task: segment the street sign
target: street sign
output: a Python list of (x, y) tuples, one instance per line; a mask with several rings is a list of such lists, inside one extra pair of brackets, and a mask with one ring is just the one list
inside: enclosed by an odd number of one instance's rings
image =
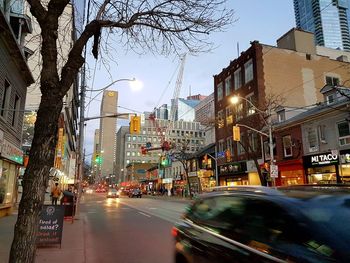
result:
[(278, 165), (271, 164), (270, 167), (270, 176), (273, 178), (278, 178)]

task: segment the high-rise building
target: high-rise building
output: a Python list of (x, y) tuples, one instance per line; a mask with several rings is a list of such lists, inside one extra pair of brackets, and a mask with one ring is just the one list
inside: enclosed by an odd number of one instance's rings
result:
[(167, 119), (169, 118), (168, 113), (168, 109), (167, 104), (164, 104), (159, 107), (160, 108), (155, 109), (155, 118), (160, 119)]
[(317, 45), (323, 46), (336, 49), (346, 50), (350, 50), (349, 20), (350, 14), (349, 8), (350, 6), (350, 0), (294, 0), (294, 6), (296, 22), (297, 27), (306, 31), (314, 32), (315, 36), (315, 41)]
[(104, 90), (101, 105), (100, 116), (102, 116), (100, 120), (100, 126), (99, 128), (100, 132), (99, 136), (100, 158), (101, 158), (100, 165), (99, 177), (104, 178), (113, 174), (114, 170), (114, 165), (116, 158), (116, 132), (117, 118), (102, 118), (105, 116), (116, 114), (117, 113), (118, 91)]

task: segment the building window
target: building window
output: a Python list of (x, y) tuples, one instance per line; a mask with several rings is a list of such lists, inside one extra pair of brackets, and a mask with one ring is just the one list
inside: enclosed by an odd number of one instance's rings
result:
[(336, 124), (338, 125), (339, 138), (339, 143), (341, 146), (345, 145), (349, 145), (350, 143), (350, 137), (349, 122), (347, 121)]
[(226, 140), (227, 148), (228, 152), (229, 150), (230, 156), (233, 156), (233, 138), (231, 137), (228, 137)]
[(313, 152), (318, 151), (317, 136), (316, 130), (314, 129), (309, 129), (307, 133), (307, 135), (309, 146), (309, 152)]
[[(245, 153), (244, 147), (243, 146), (241, 142), (237, 142), (237, 154), (240, 155)], [(243, 139), (244, 135), (241, 135), (241, 139), (243, 142), (244, 137)]]
[(224, 140), (220, 140), (218, 143), (218, 151), (220, 152), (224, 152), (225, 147), (224, 143), (225, 145)]
[(129, 136), (127, 136), (127, 141), (131, 142), (129, 141), (131, 141), (131, 137)]
[(224, 126), (224, 114), (223, 110), (220, 110), (218, 113), (218, 128), (223, 128)]
[(249, 61), (248, 61), (244, 64), (245, 72), (245, 83), (247, 83), (252, 80), (253, 80), (253, 63), (251, 58)]
[(255, 101), (253, 95), (249, 95), (251, 96), (247, 96), (246, 99), (247, 101), (246, 102), (247, 116), (252, 115), (256, 113)]
[(226, 78), (225, 81), (225, 96), (228, 96), (231, 92), (231, 76), (230, 76)]
[(248, 134), (248, 138), (249, 144), (251, 151), (256, 151), (258, 147), (258, 137), (256, 133), (254, 132), (249, 132)]
[(1, 103), (1, 107), (0, 114), (2, 117), (5, 117), (8, 109), (9, 99), (10, 99), (11, 87), (10, 83), (6, 80), (5, 81), (4, 89), (3, 91), (3, 95)]
[(234, 73), (234, 86), (235, 90), (239, 89), (242, 85), (242, 79), (241, 72), (241, 68), (237, 69)]
[(12, 122), (13, 123), (11, 123), (14, 128), (18, 122), (20, 106), (20, 99), (18, 95), (16, 93), (15, 97), (13, 109)]
[(282, 138), (283, 144), (284, 153), (284, 157), (291, 157), (292, 155), (292, 144), (291, 135), (287, 135)]
[(337, 94), (334, 93), (326, 95), (326, 102), (328, 105), (334, 103), (336, 100), (336, 95)]
[(340, 80), (339, 82), (339, 78), (330, 76), (326, 76), (326, 84), (330, 86), (339, 86)]
[(233, 114), (232, 107), (230, 106), (226, 108), (226, 125), (233, 123)]
[(285, 110), (284, 109), (277, 112), (278, 123), (279, 122), (281, 122), (285, 121)]
[(130, 152), (128, 150), (126, 153), (126, 156), (130, 156)]
[(243, 114), (243, 102), (241, 102), (237, 104), (236, 107), (236, 119), (237, 121), (243, 118), (244, 117)]
[(327, 143), (325, 133), (325, 125), (319, 125), (318, 128), (318, 133), (320, 140), (321, 143)]
[(221, 83), (220, 82), (217, 86), (217, 100), (219, 101), (223, 99), (223, 84)]

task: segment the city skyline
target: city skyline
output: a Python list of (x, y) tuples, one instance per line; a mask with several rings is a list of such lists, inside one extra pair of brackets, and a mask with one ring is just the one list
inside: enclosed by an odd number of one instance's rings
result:
[[(229, 62), (237, 57), (250, 46), (250, 42), (256, 40), (265, 44), (276, 45), (276, 40), (289, 30), (295, 26), (294, 10), (292, 1), (265, 1), (263, 2), (251, 0), (230, 2), (230, 7), (234, 9), (237, 21), (224, 32), (214, 34), (210, 37), (217, 48), (210, 53), (201, 54), (197, 56), (188, 55), (186, 59), (180, 97), (188, 97), (190, 89), (192, 94), (210, 95), (214, 91), (213, 82), (213, 75), (218, 74)], [(127, 53), (122, 49), (118, 49), (119, 59), (117, 63), (109, 66), (109, 73), (104, 67), (100, 60), (96, 62), (90, 58), (88, 64), (91, 72), (87, 81), (88, 89), (99, 89), (106, 86), (117, 79), (134, 77), (143, 82), (143, 90), (136, 92), (129, 90), (127, 82), (119, 82), (109, 89), (119, 91), (119, 112), (128, 112), (132, 110), (138, 113), (149, 111), (164, 104), (169, 104), (173, 95), (179, 62), (179, 58), (173, 56), (163, 57), (150, 54), (142, 56), (131, 53)], [(98, 127), (99, 120), (86, 122), (85, 137), (85, 146), (87, 155), (92, 152), (94, 130)], [(101, 97), (97, 97), (98, 100), (92, 101), (86, 111), (86, 116), (94, 116), (98, 115)], [(271, 10), (280, 10), (272, 14)], [(90, 94), (86, 95), (88, 102)], [(96, 65), (95, 75), (93, 73)]]

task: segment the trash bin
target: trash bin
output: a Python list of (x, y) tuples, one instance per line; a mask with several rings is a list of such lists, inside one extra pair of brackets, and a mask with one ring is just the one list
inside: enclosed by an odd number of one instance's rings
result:
[(75, 202), (75, 197), (74, 193), (73, 193), (69, 191), (63, 191), (63, 196), (60, 201), (62, 206), (63, 204), (65, 209), (64, 216), (65, 217), (73, 217), (75, 214), (76, 205)]

